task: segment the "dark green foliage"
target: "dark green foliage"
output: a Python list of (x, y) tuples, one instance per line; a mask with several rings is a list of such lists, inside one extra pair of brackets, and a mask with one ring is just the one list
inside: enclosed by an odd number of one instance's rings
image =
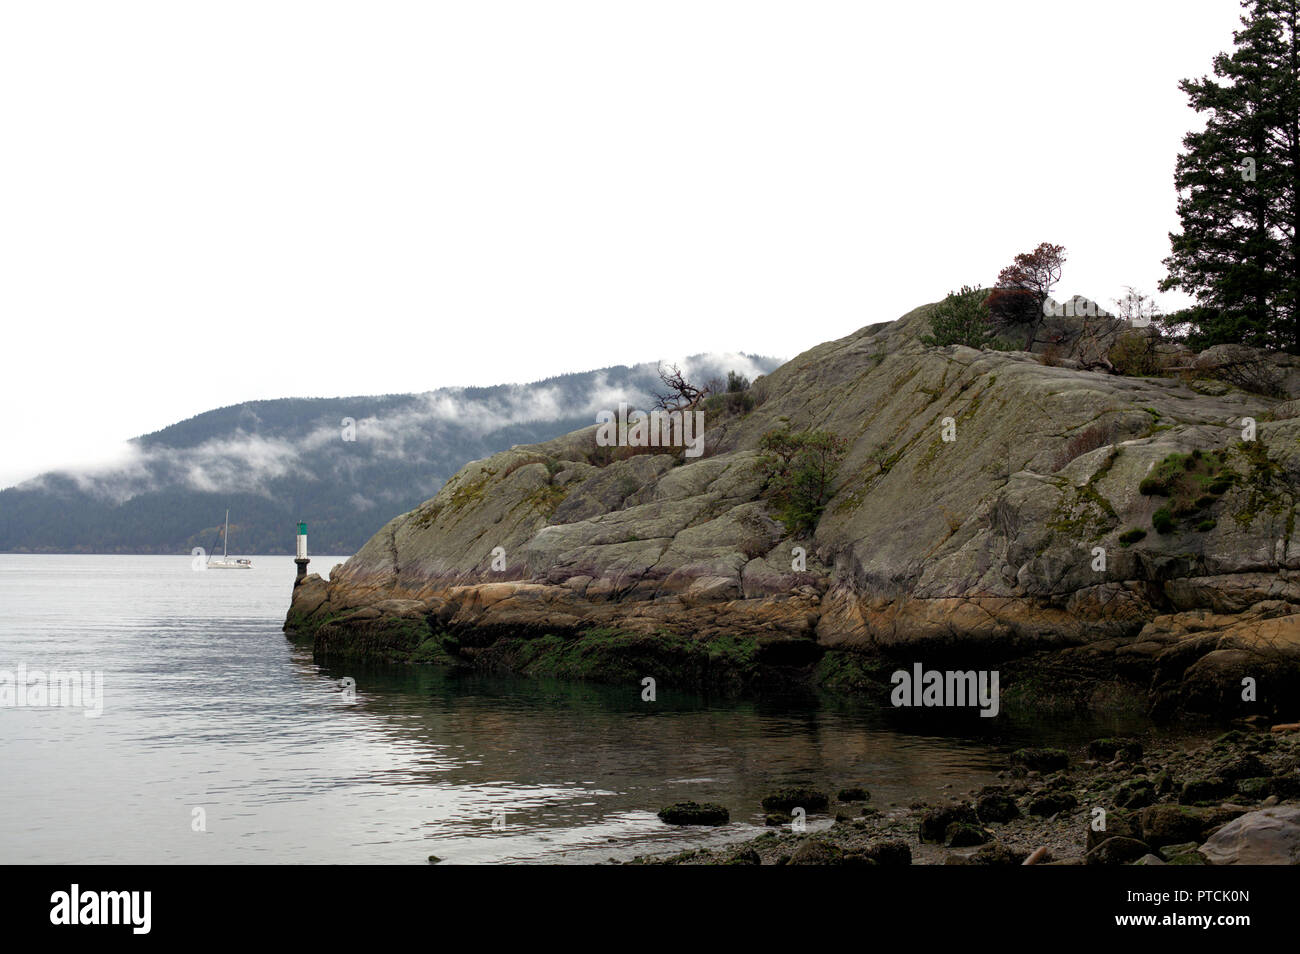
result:
[(779, 517), (791, 533), (810, 532), (814, 530), (831, 495), (830, 488), (847, 447), (847, 441), (823, 430), (790, 431), (788, 427), (767, 432), (760, 441), (760, 448), (764, 453), (761, 463), (766, 479), (765, 493), (772, 501)]
[(1192, 108), (1205, 119), (1205, 129), (1186, 134), (1175, 172), (1181, 232), (1171, 233), (1171, 255), (1164, 261), (1169, 272), (1160, 289), (1181, 289), (1196, 296), (1199, 306), (1166, 318), (1166, 326), (1185, 333), (1190, 345), (1199, 348), (1228, 341), (1300, 352), (1300, 313), (1296, 312), (1300, 284), (1295, 245), (1300, 213), (1300, 72), (1297, 66), (1297, 0), (1246, 0), (1243, 28), (1234, 34), (1234, 50), (1214, 57), (1213, 76), (1186, 80), (1180, 84)]
[(980, 289), (965, 286), (958, 292), (950, 292), (946, 298), (935, 306), (931, 314), (931, 335), (922, 336), (921, 341), (928, 346), (944, 346), (958, 344), (977, 349), (991, 346), (994, 336), (988, 307), (985, 303), (986, 293)]
[[(1168, 497), (1170, 502), (1152, 515), (1152, 525), (1159, 533), (1166, 534), (1176, 531), (1178, 519), (1191, 517), (1216, 505), (1219, 497), (1232, 483), (1233, 477), (1222, 451), (1203, 452), (1198, 449), (1189, 454), (1172, 454), (1163, 459), (1139, 485), (1139, 490), (1143, 495)], [(1197, 523), (1196, 530), (1204, 532), (1214, 528), (1214, 519), (1204, 518)]]
[(729, 414), (746, 414), (754, 408), (757, 403), (751, 391), (751, 382), (747, 377), (734, 371), (728, 371), (725, 390), (720, 389), (705, 400), (703, 407), (706, 415)]
[(1173, 531), (1175, 526), (1172, 514), (1168, 507), (1162, 507), (1154, 512), (1152, 516), (1152, 526), (1156, 529), (1158, 533), (1167, 534)]
[(1120, 545), (1126, 547), (1146, 537), (1147, 531), (1143, 529), (1133, 528), (1120, 535), (1119, 539)]

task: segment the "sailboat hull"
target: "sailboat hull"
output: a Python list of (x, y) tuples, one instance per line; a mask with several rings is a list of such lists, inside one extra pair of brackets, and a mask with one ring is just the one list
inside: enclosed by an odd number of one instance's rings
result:
[(213, 569), (252, 569), (252, 560), (245, 558), (237, 558), (233, 560), (229, 558), (227, 549), (229, 534), (229, 510), (227, 510), (222, 538), (223, 554), (221, 560), (209, 559), (207, 567)]

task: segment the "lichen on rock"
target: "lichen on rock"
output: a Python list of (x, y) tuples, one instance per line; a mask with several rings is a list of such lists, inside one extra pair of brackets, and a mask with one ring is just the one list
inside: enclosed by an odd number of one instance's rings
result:
[[(314, 576), (295, 589), (285, 629), (322, 652), (509, 668), (519, 666), (623, 679), (631, 669), (614, 658), (624, 650), (640, 661), (657, 639), (664, 667), (683, 683), (754, 685), (773, 679), (862, 685), (888, 660), (954, 648), (967, 657), (1014, 659), (1050, 651), (1065, 664), (1149, 686), (1153, 706), (1232, 707), (1243, 678), (1262, 673), (1260, 711), (1273, 712), (1300, 684), (1300, 544), (1294, 533), (1300, 470), (1300, 420), (1280, 398), (1297, 376), (1279, 376), (1279, 398), (1234, 388), (1193, 388), (1178, 379), (1131, 378), (1043, 364), (1027, 353), (924, 347), (929, 306), (809, 350), (764, 378), (758, 400), (725, 405), (706, 424), (703, 457), (687, 458), (669, 448), (599, 448), (593, 426), (539, 445), (518, 447), (466, 465), (429, 502), (392, 520), (325, 582)], [(759, 444), (763, 434), (780, 427), (825, 430), (849, 441), (828, 505), (811, 535), (788, 534), (766, 502)], [(523, 641), (555, 639), (546, 652), (524, 652)], [(1253, 441), (1242, 441), (1244, 418), (1257, 422)]]

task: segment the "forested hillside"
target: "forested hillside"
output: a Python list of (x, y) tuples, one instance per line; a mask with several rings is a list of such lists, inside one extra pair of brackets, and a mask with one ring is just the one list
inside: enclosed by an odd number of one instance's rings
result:
[[(445, 389), (416, 394), (317, 399), (297, 398), (250, 402), (209, 411), (133, 441), (128, 464), (94, 472), (47, 474), (0, 492), (0, 552), (183, 553), (195, 547), (220, 550), (220, 529), (227, 506), (231, 511), (231, 554), (291, 553), (296, 520), (308, 520), (313, 553), (352, 553), (390, 518), (430, 497), (463, 463), (524, 443), (543, 441), (594, 422), (595, 413), (623, 401), (646, 408), (658, 383), (657, 365), (648, 363), (559, 376), (524, 385)], [(779, 361), (742, 355), (702, 355), (687, 360), (692, 375), (699, 380), (725, 376), (732, 369), (753, 376), (772, 370)]]

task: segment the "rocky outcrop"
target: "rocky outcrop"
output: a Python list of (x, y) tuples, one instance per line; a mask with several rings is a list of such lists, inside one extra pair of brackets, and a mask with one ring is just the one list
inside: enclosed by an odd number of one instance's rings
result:
[[(582, 673), (591, 653), (571, 645), (578, 635), (601, 634), (592, 652), (672, 652), (702, 671), (808, 670), (828, 679), (844, 659), (919, 658), (942, 650), (962, 659), (1024, 657), (1046, 651), (1080, 671), (1103, 672), (1151, 686), (1155, 700), (1180, 698), (1207, 711), (1281, 712), (1300, 689), (1300, 540), (1294, 532), (1300, 480), (1300, 420), (1287, 410), (1289, 376), (1278, 372), (1276, 396), (1253, 393), (1217, 377), (1215, 387), (1198, 390), (1195, 370), (1176, 378), (1129, 378), (1045, 364), (1031, 354), (923, 347), (929, 307), (816, 347), (756, 382), (747, 401), (721, 404), (706, 414), (705, 453), (698, 458), (597, 446), (594, 427), (469, 463), (431, 500), (391, 521), (326, 581), (315, 575), (296, 588), (285, 629), (324, 652)], [(811, 538), (790, 536), (768, 509), (758, 444), (763, 433), (787, 423), (794, 429), (826, 428), (849, 441), (831, 500)], [(1253, 699), (1243, 699), (1243, 679), (1254, 679)]]

